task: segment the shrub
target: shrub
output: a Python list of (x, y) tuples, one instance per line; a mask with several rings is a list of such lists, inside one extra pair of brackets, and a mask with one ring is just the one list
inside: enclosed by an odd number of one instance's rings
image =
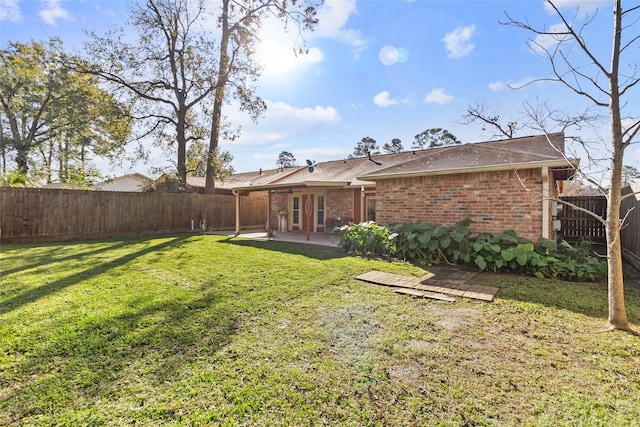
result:
[(338, 247), (350, 254), (370, 256), (378, 256), (389, 257), (396, 252), (394, 241), (396, 236), (391, 234), (387, 228), (379, 225), (372, 221), (355, 224), (352, 223), (339, 228), (341, 236)]
[(537, 244), (520, 237), (512, 229), (496, 236), (490, 233), (483, 233), (473, 236), (468, 226), (473, 222), (467, 218), (452, 227), (431, 225), (420, 221), (410, 224), (396, 223), (386, 227), (369, 222), (344, 226), (339, 229), (342, 233), (339, 247), (349, 253), (357, 255), (395, 257), (425, 265), (440, 263), (472, 265), (482, 270), (511, 272), (534, 275), (538, 277), (555, 277), (563, 279), (597, 280), (606, 276), (606, 264), (583, 248), (575, 248), (563, 241), (559, 247), (554, 241), (544, 238)]

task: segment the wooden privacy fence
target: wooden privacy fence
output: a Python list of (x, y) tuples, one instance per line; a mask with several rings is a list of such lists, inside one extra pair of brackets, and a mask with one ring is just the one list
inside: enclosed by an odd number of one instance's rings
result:
[[(561, 221), (560, 237), (567, 240), (574, 240), (587, 239), (597, 243), (606, 243), (606, 237), (604, 225), (587, 213), (573, 208), (564, 204), (557, 218)], [(636, 268), (640, 270), (640, 201), (632, 195), (621, 202), (621, 216), (626, 221), (620, 233), (620, 239), (624, 258)], [(566, 201), (595, 213), (606, 219), (606, 198), (601, 196), (563, 197), (562, 200)], [(629, 186), (622, 190), (622, 196), (631, 194), (632, 190)]]
[[(625, 223), (621, 232), (621, 243), (623, 250), (623, 255), (627, 261), (631, 263), (636, 269), (640, 270), (640, 201), (637, 197), (631, 196), (623, 200), (621, 204), (621, 215), (623, 219), (626, 214)], [(623, 196), (633, 193), (631, 187), (625, 187), (622, 192)]]
[[(165, 193), (161, 192), (139, 193), (23, 188), (0, 188), (0, 243), (17, 243), (102, 238), (190, 231), (193, 219), (195, 230), (199, 227), (201, 218), (206, 218), (206, 225), (209, 230), (235, 229), (236, 209), (236, 196), (219, 194), (207, 195), (188, 193)], [(240, 215), (243, 228), (264, 227), (266, 222), (267, 196), (253, 195), (240, 197)]]
[[(606, 234), (604, 225), (590, 214), (574, 208), (566, 204), (562, 204), (558, 216), (561, 223), (560, 237), (568, 241), (585, 239), (598, 243), (604, 243), (606, 240)], [(605, 196), (573, 196), (571, 197), (562, 197), (562, 200), (595, 213), (603, 218), (606, 218), (606, 209), (607, 205)]]

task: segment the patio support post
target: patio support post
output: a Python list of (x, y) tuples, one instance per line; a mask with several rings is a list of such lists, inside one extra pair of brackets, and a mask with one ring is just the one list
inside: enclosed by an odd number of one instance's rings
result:
[(240, 234), (240, 230), (241, 226), (240, 221), (240, 194), (236, 190), (232, 190), (232, 192), (236, 197), (235, 203), (236, 201), (235, 218), (236, 228), (235, 232), (236, 236)]
[(544, 238), (551, 239), (550, 203), (549, 192), (550, 189), (549, 168), (545, 166), (546, 167), (542, 167), (542, 197), (543, 195), (542, 204), (542, 237)]
[(311, 200), (310, 187), (307, 186), (307, 196), (305, 205), (306, 229), (306, 240), (309, 241), (310, 239), (311, 230), (312, 224), (311, 215), (312, 217)]
[(267, 230), (267, 239), (269, 239), (272, 237), (271, 234), (271, 219), (272, 199), (272, 191), (268, 189), (268, 193), (267, 214), (267, 226), (266, 224)]

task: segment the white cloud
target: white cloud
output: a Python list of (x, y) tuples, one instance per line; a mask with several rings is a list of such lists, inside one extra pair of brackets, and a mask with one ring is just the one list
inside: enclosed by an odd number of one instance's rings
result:
[(472, 52), (475, 46), (471, 41), (475, 31), (475, 26), (474, 24), (463, 27), (458, 27), (452, 32), (446, 34), (442, 41), (443, 41), (448, 52), (448, 57), (453, 58), (460, 58), (465, 56)]
[(308, 148), (293, 150), (293, 154), (299, 159), (301, 158), (310, 159), (317, 161), (321, 161), (334, 160), (347, 157), (350, 152), (349, 150), (345, 150), (344, 148), (322, 146), (324, 147)]
[(488, 84), (489, 89), (493, 91), (500, 91), (510, 89), (516, 89), (521, 88), (530, 84), (538, 79), (530, 77), (526, 77), (519, 81), (511, 82), (505, 82), (499, 81), (493, 82)]
[(61, 0), (41, 0), (41, 8), (39, 14), (43, 22), (49, 25), (56, 26), (58, 21), (59, 20), (70, 21), (74, 20), (67, 10), (61, 7)]
[[(571, 8), (579, 8), (580, 11), (584, 13), (594, 11), (600, 7), (608, 5), (610, 2), (606, 0), (591, 0), (587, 1), (583, 0), (554, 0), (553, 2), (559, 10)], [(545, 0), (544, 5), (545, 11), (556, 14), (554, 10), (549, 2)]]
[[(383, 91), (375, 95), (373, 99), (373, 103), (381, 107), (385, 108), (389, 106), (401, 104), (412, 104), (411, 95), (403, 99), (398, 100), (390, 98), (390, 93), (387, 91)], [(356, 108), (353, 105), (352, 108)]]
[(366, 47), (367, 42), (360, 31), (349, 28), (345, 28), (350, 15), (356, 13), (356, 0), (326, 0), (323, 6), (318, 9), (317, 16), (319, 22), (314, 32), (309, 35), (309, 37), (318, 37), (334, 39), (344, 43), (354, 48), (359, 51)]
[(19, 5), (19, 0), (0, 0), (0, 21), (20, 21), (22, 18)]
[(267, 105), (267, 111), (257, 124), (252, 122), (248, 115), (240, 111), (237, 102), (231, 105), (228, 114), (230, 122), (241, 126), (241, 135), (233, 144), (248, 146), (249, 145), (259, 145), (278, 144), (287, 139), (315, 133), (322, 133), (341, 124), (342, 118), (338, 111), (333, 106), (320, 106), (300, 108), (281, 102), (266, 101)]
[(386, 107), (399, 104), (399, 101), (390, 98), (390, 93), (387, 91), (383, 91), (374, 96), (373, 100), (374, 104), (375, 104), (381, 107)]
[(551, 49), (560, 42), (570, 39), (568, 35), (564, 34), (567, 30), (565, 23), (560, 23), (551, 26), (547, 30), (547, 34), (538, 34), (533, 41), (529, 43), (530, 48), (533, 53), (544, 54), (544, 52)]
[(424, 101), (427, 103), (431, 103), (440, 104), (440, 105), (452, 102), (454, 100), (454, 96), (445, 93), (445, 89), (441, 88), (435, 88), (430, 93), (425, 96)]
[(278, 158), (278, 155), (274, 154), (259, 154), (254, 154), (253, 158), (260, 161), (265, 162), (271, 163), (275, 164)]

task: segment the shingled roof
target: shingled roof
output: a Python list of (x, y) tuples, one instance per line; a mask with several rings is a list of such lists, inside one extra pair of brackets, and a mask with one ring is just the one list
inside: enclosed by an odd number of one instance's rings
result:
[(375, 180), (395, 177), (446, 174), (490, 170), (519, 169), (545, 166), (562, 169), (573, 169), (572, 163), (578, 165), (575, 159), (568, 161), (564, 154), (564, 133), (555, 133), (547, 136), (543, 135), (467, 144), (424, 150), (409, 151), (395, 154), (376, 155), (370, 158), (365, 157), (316, 163), (311, 173), (306, 165), (281, 174), (270, 174), (262, 180), (240, 181), (235, 185), (230, 181), (226, 184), (237, 190), (255, 190), (278, 189), (304, 186), (309, 187), (329, 186), (344, 187), (374, 185)]
[(422, 151), (420, 156), (412, 160), (358, 177), (364, 180), (373, 180), (390, 177), (446, 174), (470, 171), (516, 169), (546, 166), (551, 167), (571, 167), (564, 154), (564, 133), (555, 133), (546, 137), (545, 135), (479, 143), (475, 143)]

